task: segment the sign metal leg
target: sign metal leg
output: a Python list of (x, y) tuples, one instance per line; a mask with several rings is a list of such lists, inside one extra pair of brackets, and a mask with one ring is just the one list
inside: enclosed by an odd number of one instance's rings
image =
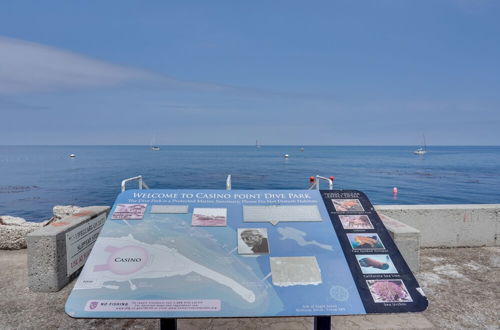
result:
[(160, 321), (160, 330), (177, 330), (177, 319), (173, 318), (161, 318)]
[(331, 328), (331, 317), (329, 316), (317, 316), (315, 317), (314, 318), (314, 330), (330, 330)]
[[(329, 316), (316, 316), (318, 317), (314, 317), (314, 330), (330, 330), (331, 328), (331, 317)], [(160, 329), (163, 330), (177, 330), (177, 319), (171, 318), (163, 318), (161, 319), (160, 320)]]

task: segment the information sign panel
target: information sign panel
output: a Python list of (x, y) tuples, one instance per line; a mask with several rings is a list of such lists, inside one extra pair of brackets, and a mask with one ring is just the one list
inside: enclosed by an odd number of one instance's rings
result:
[(310, 316), (419, 311), (426, 309), (427, 300), (366, 196), (356, 191), (253, 190), (128, 190), (119, 195), (66, 304), (66, 312), (73, 317), (104, 318), (261, 317), (272, 316)]

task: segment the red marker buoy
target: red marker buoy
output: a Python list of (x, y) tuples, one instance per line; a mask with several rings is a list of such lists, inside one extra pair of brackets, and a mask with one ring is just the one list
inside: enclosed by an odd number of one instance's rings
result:
[(310, 176), (309, 181), (310, 179), (310, 183), (314, 183), (315, 179), (314, 176)]
[(397, 195), (398, 193), (398, 189), (399, 188), (395, 187), (393, 189), (393, 195)]

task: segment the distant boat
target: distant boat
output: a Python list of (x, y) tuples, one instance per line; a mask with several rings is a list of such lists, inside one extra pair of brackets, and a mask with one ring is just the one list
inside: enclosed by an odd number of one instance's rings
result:
[(304, 151), (304, 147), (301, 147), (300, 150), (302, 153)]
[(427, 151), (422, 147), (420, 147), (413, 152), (416, 155), (423, 155), (427, 153)]
[(160, 149), (161, 148), (154, 143), (156, 142), (154, 137), (151, 142), (151, 150), (155, 151), (159, 151)]
[(289, 158), (289, 154), (284, 154), (284, 158), (287, 159)]
[(70, 158), (74, 158), (77, 156), (74, 154), (70, 154), (69, 156)]
[(426, 147), (425, 134), (423, 137), (423, 146), (420, 147), (416, 149), (413, 153), (416, 155), (423, 155), (427, 153)]
[(256, 140), (256, 145), (255, 143), (256, 148), (260, 148), (261, 147), (258, 142), (258, 140)]

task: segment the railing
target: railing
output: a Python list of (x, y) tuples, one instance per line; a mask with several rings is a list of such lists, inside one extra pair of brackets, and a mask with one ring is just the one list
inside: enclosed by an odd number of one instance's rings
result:
[(310, 185), (308, 188), (308, 190), (312, 190), (314, 189), (319, 190), (320, 188), (320, 180), (324, 180), (328, 182), (328, 188), (329, 190), (333, 190), (334, 177), (332, 176), (331, 176), (328, 178), (318, 175), (317, 174), (315, 179), (312, 175), (310, 178)]
[(133, 177), (132, 178), (124, 179), (121, 183), (121, 190), (123, 193), (126, 189), (126, 185), (128, 182), (138, 180), (138, 186), (140, 190), (145, 189), (149, 189), (149, 187), (143, 180), (142, 176), (140, 174), (139, 176)]
[[(328, 181), (328, 189), (333, 190), (334, 177), (332, 175), (328, 178), (318, 175), (316, 175), (316, 178), (312, 176), (310, 178), (310, 185), (307, 190), (317, 189), (318, 191), (320, 188), (320, 180)], [(135, 177), (124, 179), (121, 183), (121, 190), (123, 193), (126, 189), (126, 183), (137, 180), (138, 182), (138, 188), (142, 190), (143, 189), (149, 189), (149, 187), (144, 181), (141, 175)], [(232, 190), (232, 176), (233, 175), (229, 174), (226, 179), (226, 190)]]

